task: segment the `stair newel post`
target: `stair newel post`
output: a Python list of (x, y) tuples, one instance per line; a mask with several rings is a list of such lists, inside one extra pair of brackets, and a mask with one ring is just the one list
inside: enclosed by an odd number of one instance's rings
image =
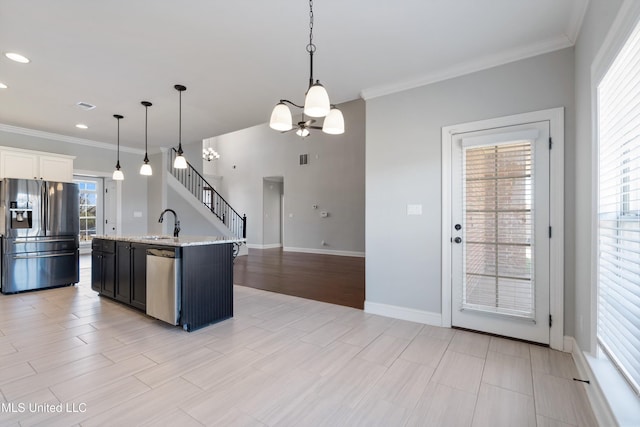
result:
[(243, 214), (242, 223), (242, 235), (246, 240), (246, 227), (247, 221), (246, 214)]

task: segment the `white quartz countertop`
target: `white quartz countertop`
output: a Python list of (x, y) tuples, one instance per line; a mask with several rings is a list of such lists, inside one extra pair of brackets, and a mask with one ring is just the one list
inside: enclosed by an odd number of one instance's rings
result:
[(141, 235), (137, 236), (123, 235), (98, 235), (93, 237), (95, 238), (108, 240), (123, 241), (136, 243), (153, 244), (167, 246), (173, 246), (177, 247), (207, 245), (229, 243), (241, 243), (247, 241), (243, 239), (225, 236), (181, 236), (177, 238), (167, 235)]

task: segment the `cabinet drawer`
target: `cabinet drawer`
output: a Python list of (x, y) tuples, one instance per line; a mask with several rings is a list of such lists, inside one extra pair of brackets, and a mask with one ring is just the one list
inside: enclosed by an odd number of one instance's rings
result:
[(115, 251), (116, 241), (112, 240), (100, 239), (93, 239), (92, 242), (92, 250), (95, 251), (107, 252), (111, 253), (115, 253)]

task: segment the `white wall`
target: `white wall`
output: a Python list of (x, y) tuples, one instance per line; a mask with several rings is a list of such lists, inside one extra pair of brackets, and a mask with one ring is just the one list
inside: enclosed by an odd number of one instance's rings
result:
[(582, 27), (575, 49), (576, 138), (575, 151), (569, 157), (575, 158), (575, 167), (574, 188), (570, 191), (575, 194), (575, 218), (575, 312), (575, 327), (574, 335), (580, 347), (588, 351), (592, 349), (591, 331), (593, 324), (591, 313), (592, 302), (591, 293), (592, 220), (593, 216), (592, 196), (594, 191), (592, 184), (592, 171), (593, 158), (592, 153), (593, 129), (591, 91), (591, 66), (601, 46), (622, 3), (622, 0), (591, 0)]
[[(574, 141), (573, 49), (569, 48), (407, 91), (367, 100), (366, 115), (366, 302), (397, 306), (429, 313), (441, 313), (441, 127), (461, 123), (563, 106), (565, 110), (565, 144), (572, 145)], [(565, 324), (570, 331), (573, 324), (573, 296), (572, 269), (566, 269), (566, 293)], [(422, 204), (423, 216), (406, 216), (407, 204)], [(573, 212), (569, 201), (564, 212)]]
[[(116, 149), (108, 149), (92, 146), (76, 144), (61, 140), (51, 139), (56, 137), (51, 134), (47, 137), (28, 135), (0, 130), (0, 146), (7, 146), (40, 151), (77, 156), (74, 162), (74, 170), (100, 172), (109, 175), (113, 172), (116, 161)], [(122, 226), (119, 234), (145, 234), (147, 229), (147, 181), (145, 177), (139, 175), (139, 170), (144, 154), (134, 154), (120, 151), (120, 162), (125, 178), (122, 184)], [(142, 217), (134, 217), (135, 211), (142, 212)]]
[[(265, 124), (216, 137), (216, 145), (221, 157), (217, 162), (217, 172), (221, 177), (216, 183), (216, 188), (239, 213), (247, 215), (247, 244), (264, 245), (263, 222), (263, 178), (277, 176), (284, 177), (285, 204), (284, 247), (321, 251), (331, 250), (360, 254), (364, 252), (365, 160), (365, 104), (361, 99), (340, 105), (345, 118), (345, 135), (329, 136), (317, 130), (304, 140), (291, 132), (283, 134), (272, 130)], [(304, 166), (299, 165), (299, 154), (308, 154), (309, 164)], [(321, 210), (326, 210), (330, 215), (326, 218), (320, 218)], [(326, 247), (321, 244), (322, 240), (326, 242)]]

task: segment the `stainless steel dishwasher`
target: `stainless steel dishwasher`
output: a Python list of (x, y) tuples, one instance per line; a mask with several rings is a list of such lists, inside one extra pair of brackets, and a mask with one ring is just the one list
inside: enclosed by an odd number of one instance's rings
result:
[(146, 281), (146, 313), (150, 316), (164, 321), (173, 325), (179, 325), (180, 316), (180, 248), (164, 249), (148, 249), (146, 259), (147, 276)]

